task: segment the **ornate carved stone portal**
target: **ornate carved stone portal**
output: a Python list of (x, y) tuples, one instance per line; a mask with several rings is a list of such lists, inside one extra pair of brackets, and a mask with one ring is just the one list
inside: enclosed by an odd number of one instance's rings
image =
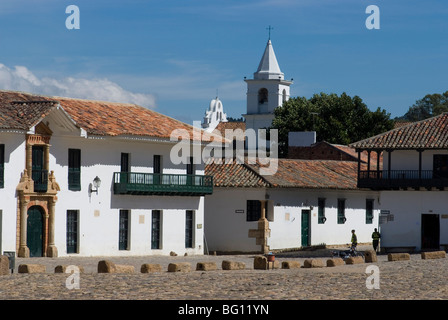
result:
[[(58, 253), (55, 243), (55, 232), (54, 228), (55, 212), (55, 205), (57, 201), (57, 194), (60, 188), (54, 176), (54, 172), (49, 170), (49, 143), (50, 137), (47, 135), (34, 134), (32, 135), (27, 135), (26, 144), (26, 167), (21, 175), (20, 181), (16, 189), (16, 196), (18, 200), (17, 225), (17, 247), (18, 257), (30, 257), (30, 250), (27, 243), (28, 210), (32, 207), (37, 206), (41, 208), (42, 216), (42, 233), (41, 237), (42, 241), (42, 255), (49, 257), (57, 257)], [(44, 173), (40, 175), (33, 174), (33, 167), (37, 167), (33, 161), (33, 147), (38, 146), (43, 150), (42, 160), (42, 167), (40, 171)], [(51, 134), (47, 126), (42, 125), (38, 128), (46, 134)], [(37, 186), (36, 180), (40, 180)]]

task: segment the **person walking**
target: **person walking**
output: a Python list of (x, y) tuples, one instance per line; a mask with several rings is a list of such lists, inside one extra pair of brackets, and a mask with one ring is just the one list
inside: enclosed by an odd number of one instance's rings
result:
[(375, 228), (373, 233), (372, 234), (372, 240), (373, 240), (372, 244), (375, 252), (377, 252), (377, 249), (379, 244), (379, 240), (381, 236), (379, 232), (378, 233), (377, 228)]

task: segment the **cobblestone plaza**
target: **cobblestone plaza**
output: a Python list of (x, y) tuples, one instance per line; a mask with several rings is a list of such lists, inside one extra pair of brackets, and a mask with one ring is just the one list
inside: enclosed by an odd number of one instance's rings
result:
[[(378, 262), (318, 268), (259, 270), (253, 269), (254, 255), (165, 257), (115, 257), (108, 260), (121, 264), (134, 265), (136, 271), (131, 274), (106, 274), (97, 272), (97, 264), (102, 258), (16, 258), (16, 267), (14, 273), (0, 277), (0, 293), (3, 300), (44, 300), (60, 299), (77, 300), (81, 299), (96, 300), (256, 300), (361, 300), (448, 299), (448, 279), (445, 273), (448, 267), (448, 259), (422, 260), (420, 254), (412, 254), (409, 261), (388, 261), (386, 255), (378, 255)], [(79, 274), (79, 289), (69, 289), (66, 285), (69, 273), (54, 273), (54, 268), (58, 265), (77, 265), (83, 267), (84, 272)], [(17, 272), (18, 265), (26, 263), (46, 265), (46, 273), (23, 274)], [(167, 272), (167, 265), (173, 262), (189, 262), (192, 267), (190, 272)], [(221, 270), (222, 260), (227, 260), (244, 262), (247, 267), (243, 270)], [(376, 265), (378, 287), (369, 289), (366, 283), (371, 273), (367, 272), (367, 266)], [(162, 272), (150, 273), (140, 273), (140, 266), (145, 263), (156, 263), (162, 266)], [(217, 270), (209, 271), (195, 271), (197, 262), (216, 262)], [(299, 261), (303, 267), (305, 257), (279, 256), (278, 261)], [(314, 257), (326, 261), (329, 257)]]

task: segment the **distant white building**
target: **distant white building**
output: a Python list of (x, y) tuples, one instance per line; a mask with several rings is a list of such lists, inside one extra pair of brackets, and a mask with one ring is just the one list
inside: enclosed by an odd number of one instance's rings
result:
[(173, 251), (179, 254), (203, 254), (204, 195), (213, 192), (212, 178), (204, 175), (204, 166), (199, 159), (188, 158), (187, 163), (173, 164), (169, 153), (176, 142), (170, 140), (170, 133), (176, 129), (183, 129), (190, 133), (190, 140), (203, 145), (211, 136), (203, 131), (199, 138), (193, 134), (193, 127), (151, 110), (136, 105), (55, 97), (48, 97), (9, 91), (0, 91), (0, 251), (16, 251), (20, 257), (37, 256), (108, 256), (167, 254)]
[(219, 123), (228, 121), (227, 118), (226, 113), (224, 113), (223, 106), (222, 102), (220, 101), (218, 97), (215, 97), (217, 98), (211, 100), (209, 107), (205, 114), (202, 125), (202, 128), (208, 132), (212, 132), (218, 125)]
[(233, 252), (267, 252), (271, 250), (292, 249), (314, 245), (342, 245), (349, 244), (351, 240), (351, 230), (355, 228), (359, 243), (372, 243), (371, 233), (378, 227), (379, 205), (379, 192), (371, 190), (357, 188), (357, 161), (312, 160), (278, 159), (278, 169), (274, 175), (260, 175), (260, 164), (230, 162), (219, 164), (212, 161), (206, 164), (205, 173), (214, 177), (214, 191), (212, 195), (207, 195), (205, 203), (205, 230), (206, 242), (210, 251)]

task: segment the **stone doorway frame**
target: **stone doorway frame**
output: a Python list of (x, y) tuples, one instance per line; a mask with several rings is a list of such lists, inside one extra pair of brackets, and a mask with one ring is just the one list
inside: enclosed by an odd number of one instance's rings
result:
[(49, 151), (50, 145), (49, 143), (51, 132), (46, 126), (41, 123), (35, 128), (45, 134), (30, 134), (26, 136), (26, 167), (21, 175), (20, 181), (16, 189), (16, 195), (18, 199), (16, 243), (16, 248), (18, 253), (18, 257), (23, 257), (28, 258), (30, 254), (27, 245), (27, 221), (28, 209), (35, 205), (42, 207), (44, 212), (43, 249), (43, 256), (50, 257), (58, 257), (58, 252), (55, 243), (55, 225), (54, 221), (55, 217), (55, 205), (57, 201), (57, 194), (60, 188), (55, 179), (53, 170), (48, 174), (48, 186), (46, 192), (34, 192), (34, 182), (31, 177), (32, 165), (32, 147), (35, 145), (40, 145), (44, 147), (44, 166), (45, 170), (49, 170)]

